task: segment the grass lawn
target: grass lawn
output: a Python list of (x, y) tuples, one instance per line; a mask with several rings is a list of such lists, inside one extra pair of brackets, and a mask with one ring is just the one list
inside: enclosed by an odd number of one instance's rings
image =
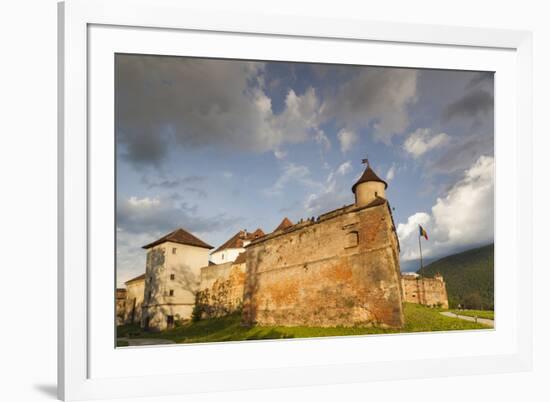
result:
[(475, 317), (489, 319), (494, 320), (494, 311), (484, 310), (448, 310), (450, 311), (457, 314), (471, 317)]
[(240, 325), (240, 315), (233, 315), (216, 319), (204, 320), (194, 323), (187, 323), (180, 327), (156, 333), (142, 332), (137, 326), (122, 326), (117, 328), (117, 337), (128, 336), (128, 335), (143, 338), (160, 338), (172, 340), (178, 343), (192, 343), (272, 339), (299, 338), (333, 336), (376, 334), (410, 332), (444, 331), (455, 330), (482, 329), (489, 328), (481, 324), (441, 315), (438, 310), (414, 304), (405, 303), (405, 327), (400, 330), (377, 328), (353, 327), (334, 327), (330, 328), (312, 327), (281, 327), (277, 326), (263, 327), (259, 326), (248, 328)]

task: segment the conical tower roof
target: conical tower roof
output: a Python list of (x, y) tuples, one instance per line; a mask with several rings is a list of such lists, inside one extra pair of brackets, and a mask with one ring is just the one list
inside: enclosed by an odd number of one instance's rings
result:
[(372, 169), (368, 163), (367, 167), (362, 175), (359, 179), (352, 187), (352, 192), (355, 193), (356, 188), (359, 184), (367, 182), (379, 182), (384, 184), (385, 188), (385, 190), (388, 186), (386, 182), (379, 177), (378, 176)]

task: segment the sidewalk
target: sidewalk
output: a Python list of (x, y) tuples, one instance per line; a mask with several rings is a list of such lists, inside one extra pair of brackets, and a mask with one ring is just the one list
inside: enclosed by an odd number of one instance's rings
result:
[(492, 320), (484, 318), (477, 318), (468, 316), (460, 315), (455, 313), (449, 312), (440, 312), (442, 315), (454, 318), (457, 318), (473, 322), (477, 322), (491, 327), (494, 327), (494, 320)]

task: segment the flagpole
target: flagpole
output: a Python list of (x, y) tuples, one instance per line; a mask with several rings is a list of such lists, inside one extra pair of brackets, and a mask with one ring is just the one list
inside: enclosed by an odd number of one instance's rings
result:
[(419, 243), (420, 257), (420, 262), (421, 266), (420, 268), (422, 271), (423, 267), (423, 259), (422, 254), (421, 241), (421, 237), (422, 237), (419, 233), (418, 239)]

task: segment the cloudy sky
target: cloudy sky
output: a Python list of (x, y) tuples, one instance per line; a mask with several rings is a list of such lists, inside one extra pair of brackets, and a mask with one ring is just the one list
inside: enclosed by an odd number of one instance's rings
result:
[(259, 62), (134, 55), (116, 55), (117, 226), (117, 284), (145, 271), (145, 255), (141, 246), (181, 226), (214, 246), (218, 246), (240, 229), (272, 231), (286, 215), (294, 222), (353, 202), (352, 185), (365, 169), (360, 160), (367, 155), (375, 171), (390, 184), (386, 194), (393, 208), (404, 261), (418, 259), (418, 223), (426, 228), (431, 239), (423, 244), (424, 257), (433, 258), (493, 241), (493, 183), (494, 179), (493, 138), (493, 77), (491, 73), (274, 62)]

